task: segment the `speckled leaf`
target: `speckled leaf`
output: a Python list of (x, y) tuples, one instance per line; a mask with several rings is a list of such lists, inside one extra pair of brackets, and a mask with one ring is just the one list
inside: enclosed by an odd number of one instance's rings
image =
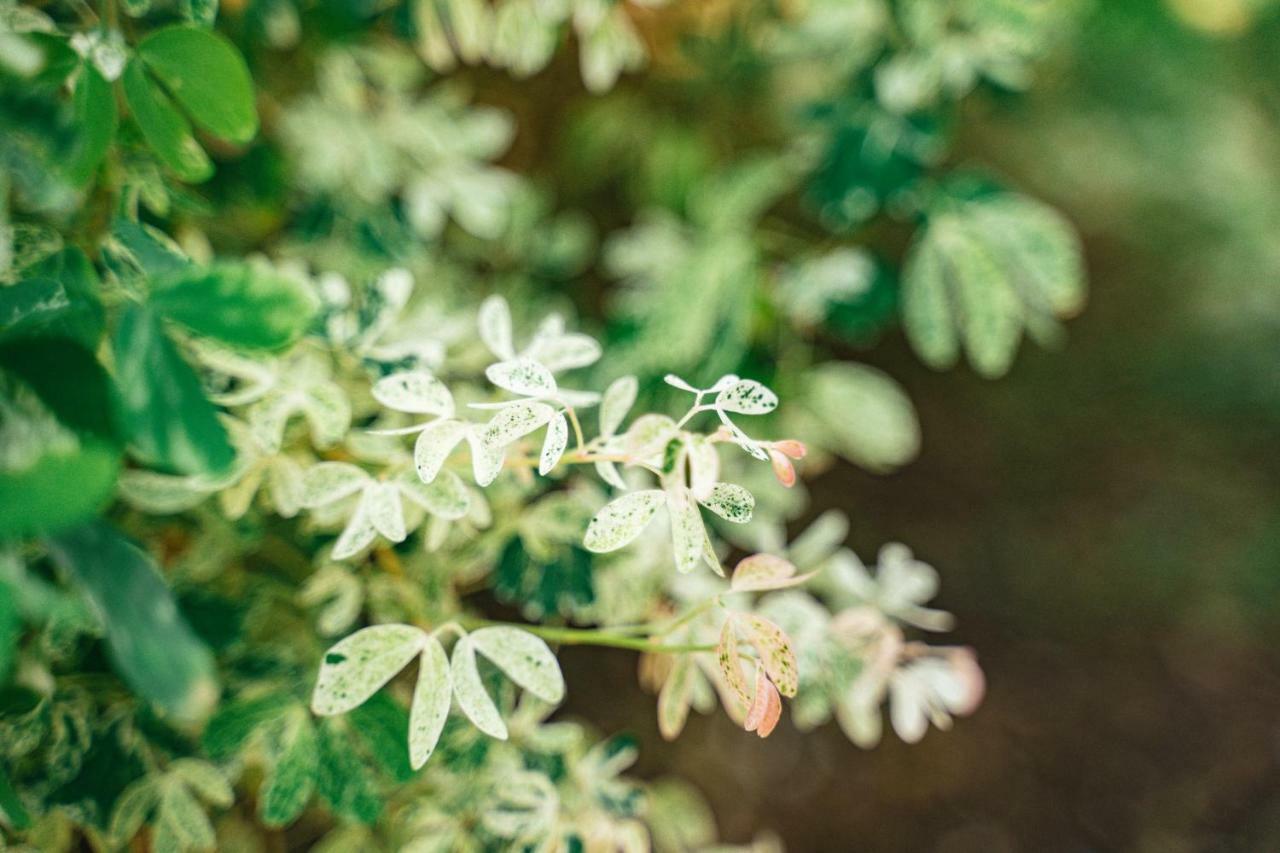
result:
[(638, 393), (638, 384), (636, 376), (622, 376), (610, 384), (604, 393), (599, 410), (600, 432), (603, 437), (610, 437), (615, 434), (634, 404)]
[(483, 433), (468, 429), (466, 435), (472, 458), (473, 475), (477, 485), (483, 487), (490, 485), (497, 477), (503, 468), (505, 456), (505, 447), (492, 447), (484, 439)]
[(720, 483), (712, 488), (709, 496), (700, 503), (726, 521), (739, 524), (745, 524), (751, 520), (755, 504), (754, 496), (745, 488), (736, 484)]
[(461, 421), (441, 419), (432, 423), (422, 430), (415, 443), (414, 454), (415, 466), (420, 480), (425, 483), (431, 483), (437, 476), (444, 462), (466, 435), (469, 427)]
[(374, 529), (389, 540), (397, 543), (403, 541), (407, 535), (399, 489), (395, 483), (375, 483), (367, 487), (362, 498), (363, 510)]
[(741, 414), (756, 415), (768, 413), (778, 406), (778, 398), (772, 391), (760, 383), (753, 380), (741, 380), (718, 392), (714, 406), (724, 411)]
[(267, 827), (280, 827), (293, 822), (304, 810), (314, 790), (319, 755), (315, 729), (306, 715), (298, 715), (289, 721), (282, 747), (275, 765), (259, 793), (258, 809), (261, 820)]
[(742, 669), (742, 661), (738, 649), (738, 638), (734, 628), (734, 617), (730, 616), (723, 625), (716, 649), (717, 664), (725, 682), (744, 710), (750, 706), (752, 698), (747, 686), (746, 678)]
[(736, 567), (731, 582), (731, 588), (735, 591), (758, 591), (775, 590), (800, 585), (814, 576), (816, 571), (797, 576), (795, 566), (783, 558), (768, 554), (754, 554), (740, 561)]
[(701, 561), (706, 533), (698, 506), (688, 489), (679, 489), (666, 492), (668, 510), (670, 515), (674, 555), (677, 569), (682, 573), (691, 572)]
[(508, 737), (507, 728), (495, 704), (485, 689), (478, 671), (474, 644), (470, 636), (463, 636), (454, 646), (451, 664), (451, 674), (455, 696), (459, 708), (476, 727), (493, 737), (504, 740)]
[(558, 463), (568, 444), (569, 427), (565, 416), (560, 413), (556, 413), (549, 423), (540, 456), (539, 467), (539, 473), (544, 476), (551, 472)]
[(669, 741), (678, 737), (685, 725), (689, 713), (694, 680), (697, 676), (696, 663), (692, 655), (683, 654), (677, 656), (658, 696), (658, 723), (660, 732), (663, 738)]
[(337, 643), (325, 653), (311, 703), (312, 711), (323, 716), (341, 714), (361, 704), (399, 672), (425, 645), (428, 635), (414, 626), (399, 624), (384, 624), (365, 628)]
[(303, 473), (300, 506), (311, 509), (326, 505), (350, 496), (360, 491), (370, 482), (370, 476), (364, 471), (353, 464), (342, 462), (321, 462), (308, 469)]
[(465, 517), (470, 507), (471, 497), (465, 484), (458, 475), (448, 470), (428, 484), (406, 479), (399, 484), (404, 496), (433, 516), (447, 520), (454, 520)]
[(789, 638), (781, 628), (766, 618), (750, 613), (734, 614), (746, 634), (751, 645), (756, 649), (771, 681), (775, 684), (782, 695), (790, 697), (795, 695), (798, 684), (797, 662)]
[(498, 666), (515, 683), (539, 698), (554, 704), (563, 700), (565, 684), (557, 659), (543, 640), (526, 631), (503, 626), (480, 629), (470, 634), (476, 649)]
[(555, 416), (555, 410), (545, 403), (531, 402), (518, 402), (503, 408), (489, 421), (483, 432), (483, 442), (492, 448), (504, 448), (513, 442), (547, 424)]
[(531, 397), (544, 397), (555, 394), (557, 387), (554, 377), (546, 367), (528, 358), (519, 358), (490, 365), (485, 371), (486, 377), (495, 385), (510, 392)]
[(427, 640), (420, 655), (419, 672), (413, 695), (409, 725), (409, 749), (411, 766), (416, 770), (424, 765), (434, 750), (447, 718), (453, 695), (453, 687), (449, 661), (439, 641), (433, 637)]
[(418, 414), (433, 414), (451, 418), (454, 413), (454, 401), (448, 389), (439, 379), (424, 371), (413, 371), (393, 374), (379, 379), (372, 388), (372, 395), (382, 405), (397, 411)]
[(666, 499), (664, 491), (655, 489), (631, 492), (616, 499), (601, 509), (591, 520), (584, 538), (584, 545), (590, 552), (605, 553), (624, 547), (636, 538), (652, 519), (658, 509)]

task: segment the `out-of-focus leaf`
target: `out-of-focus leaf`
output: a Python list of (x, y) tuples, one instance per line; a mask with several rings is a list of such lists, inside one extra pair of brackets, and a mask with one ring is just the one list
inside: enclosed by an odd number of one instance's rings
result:
[(804, 387), (803, 397), (805, 432), (813, 436), (813, 440), (839, 455), (871, 471), (889, 471), (910, 461), (919, 452), (920, 428), (912, 402), (896, 382), (878, 369), (850, 362), (823, 364), (811, 370)]
[(156, 315), (144, 308), (130, 306), (122, 314), (115, 338), (117, 381), (122, 401), (124, 423), (134, 450), (150, 464), (182, 473), (221, 473), (234, 462), (234, 452), (213, 407), (205, 397), (197, 376), (165, 334)]
[(197, 183), (208, 179), (214, 172), (213, 164), (194, 137), (189, 123), (164, 92), (146, 74), (140, 61), (135, 59), (128, 64), (123, 76), (124, 93), (132, 115), (148, 145), (164, 164), (183, 180)]
[(56, 561), (81, 585), (103, 620), (110, 658), (121, 675), (139, 695), (180, 719), (199, 719), (209, 711), (219, 692), (212, 656), (187, 625), (151, 558), (107, 524), (101, 521), (88, 524), (50, 540), (50, 550)]
[(140, 42), (137, 49), (139, 58), (199, 125), (217, 137), (238, 143), (248, 142), (257, 133), (258, 121), (254, 103), (253, 83), (243, 59), (233, 45), (222, 35), (198, 27), (172, 26), (151, 33)]
[(264, 824), (273, 827), (284, 826), (294, 821), (302, 812), (310, 798), (315, 787), (316, 770), (319, 758), (316, 731), (310, 719), (303, 714), (295, 714), (288, 722), (275, 766), (265, 783), (259, 801), (259, 814)]
[(110, 84), (105, 80), (92, 63), (87, 62), (82, 65), (75, 84), (73, 102), (78, 134), (76, 146), (67, 170), (72, 180), (79, 184), (85, 184), (94, 176), (116, 134), (118, 119), (116, 100)]
[(155, 311), (197, 333), (235, 347), (278, 349), (288, 345), (304, 332), (315, 313), (317, 305), (314, 295), (303, 283), (268, 269), (244, 263), (221, 263), (205, 269), (190, 267), (154, 280), (148, 302)]

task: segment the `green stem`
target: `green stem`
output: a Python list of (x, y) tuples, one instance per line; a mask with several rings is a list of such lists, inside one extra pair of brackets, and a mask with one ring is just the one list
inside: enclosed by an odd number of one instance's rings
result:
[(511, 623), (475, 618), (462, 618), (461, 623), (469, 629), (488, 627), (515, 627), (533, 634), (546, 640), (564, 645), (588, 645), (629, 649), (642, 652), (677, 653), (709, 652), (715, 649), (715, 645), (695, 644), (666, 644), (639, 637), (623, 635), (590, 629), (563, 628)]

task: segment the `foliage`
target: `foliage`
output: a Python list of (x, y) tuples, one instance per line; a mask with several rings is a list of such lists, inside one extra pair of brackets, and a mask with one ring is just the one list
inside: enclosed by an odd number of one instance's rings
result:
[[(637, 650), (664, 738), (718, 705), (743, 729), (767, 737), (788, 709), (801, 729), (835, 719), (854, 742), (870, 748), (882, 737), (881, 707), (906, 742), (977, 709), (984, 683), (972, 650), (924, 645), (907, 632), (950, 630), (950, 616), (928, 608), (938, 576), (902, 545), (885, 545), (873, 575), (845, 545), (845, 516), (822, 514), (789, 546), (783, 531), (806, 513), (797, 462), (812, 475), (842, 459), (882, 474), (909, 462), (920, 446), (918, 418), (905, 392), (883, 371), (836, 357), (901, 327), (923, 362), (944, 369), (964, 355), (984, 377), (1008, 371), (1022, 334), (1050, 343), (1085, 300), (1079, 249), (1070, 225), (1047, 207), (981, 176), (953, 172), (946, 153), (960, 101), (975, 92), (1024, 87), (1068, 12), (1064, 4), (971, 0), (817, 0), (801, 5), (499, 0), (181, 2), (18, 5), (0, 8), (0, 261), (0, 822), (15, 845), (44, 850), (148, 844), (155, 850), (207, 849), (283, 831), (285, 845), (336, 849), (678, 849), (715, 843), (704, 803), (680, 782), (630, 780), (635, 744), (551, 715), (568, 690), (554, 649), (576, 643)], [(555, 62), (575, 49), (584, 92)], [(500, 622), (493, 598), (516, 607), (529, 622)]]

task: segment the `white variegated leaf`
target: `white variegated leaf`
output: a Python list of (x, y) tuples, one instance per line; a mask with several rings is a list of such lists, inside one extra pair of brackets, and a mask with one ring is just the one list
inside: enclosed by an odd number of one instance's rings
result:
[(624, 547), (636, 538), (649, 523), (658, 509), (667, 500), (663, 490), (653, 489), (633, 492), (621, 496), (605, 506), (592, 518), (584, 537), (584, 545), (590, 552), (605, 553)]
[(505, 361), (514, 357), (511, 314), (506, 300), (498, 295), (493, 295), (484, 300), (480, 308), (478, 319), (480, 338), (492, 353)]
[(755, 499), (747, 489), (735, 484), (719, 483), (712, 488), (707, 498), (699, 501), (704, 506), (726, 521), (738, 524), (744, 524), (750, 521), (754, 509)]
[(483, 431), (469, 428), (466, 435), (472, 458), (473, 474), (476, 484), (481, 487), (486, 487), (494, 481), (503, 468), (505, 455), (505, 447), (492, 447), (483, 439)]
[(567, 447), (569, 432), (568, 421), (562, 413), (556, 413), (549, 423), (541, 452), (539, 464), (539, 473), (545, 476), (555, 468)]
[(354, 556), (370, 545), (377, 537), (377, 531), (370, 516), (367, 498), (363, 495), (344, 529), (334, 544), (331, 555), (334, 560), (342, 560)]
[(605, 482), (617, 489), (622, 490), (626, 490), (626, 485), (616, 467), (612, 462), (606, 461), (597, 461), (594, 466), (597, 473)]
[(688, 489), (677, 488), (666, 492), (666, 500), (670, 517), (674, 555), (677, 569), (682, 573), (690, 572), (701, 562), (706, 534), (698, 506)]
[(468, 425), (460, 421), (445, 419), (433, 422), (421, 431), (415, 443), (414, 452), (415, 469), (420, 480), (425, 483), (430, 483), (437, 477), (444, 462), (454, 449), (468, 433)]
[(556, 657), (542, 639), (526, 631), (506, 626), (496, 626), (476, 630), (469, 635), (477, 650), (495, 664), (515, 683), (544, 701), (555, 704), (564, 699), (565, 683)]
[(411, 766), (416, 770), (424, 765), (434, 750), (446, 721), (452, 700), (453, 688), (449, 661), (439, 641), (430, 636), (426, 641), (420, 655), (418, 676), (413, 695), (409, 724), (409, 749)]
[(520, 401), (500, 409), (484, 428), (483, 439), (485, 444), (493, 448), (505, 448), (513, 442), (547, 424), (557, 413), (549, 404), (531, 401)]
[(774, 410), (778, 404), (778, 398), (772, 391), (760, 383), (753, 380), (740, 380), (718, 392), (714, 405), (722, 411), (751, 415), (765, 414)]
[(539, 339), (527, 355), (542, 364), (554, 373), (586, 366), (594, 363), (600, 358), (602, 351), (600, 344), (588, 335), (577, 333), (572, 333)]
[(393, 374), (382, 378), (372, 387), (372, 395), (380, 404), (397, 411), (416, 414), (433, 414), (450, 418), (454, 413), (454, 401), (447, 387), (438, 379), (425, 371), (410, 371)]
[(309, 509), (319, 507), (349, 497), (364, 488), (371, 480), (370, 476), (359, 467), (346, 462), (321, 462), (307, 469), (302, 476), (302, 485), (300, 505)]
[(205, 500), (213, 491), (200, 477), (171, 475), (140, 469), (132, 469), (121, 472), (118, 482), (119, 495), (130, 505), (151, 514), (171, 514), (190, 509)]
[(797, 576), (795, 565), (781, 557), (760, 553), (745, 558), (736, 565), (730, 587), (735, 591), (759, 591), (776, 590), (800, 585), (814, 576), (816, 571)]
[(664, 380), (667, 384), (690, 393), (698, 394), (699, 390), (675, 374), (668, 374), (664, 376)]
[(476, 654), (473, 641), (469, 635), (459, 639), (455, 645), (452, 654), (451, 671), (454, 693), (459, 708), (467, 718), (483, 732), (493, 737), (504, 740), (508, 737), (508, 731), (495, 703), (484, 688), (477, 666)]
[(361, 499), (369, 521), (378, 533), (395, 543), (402, 542), (407, 534), (399, 490), (395, 483), (375, 483), (367, 487)]
[(589, 408), (598, 404), (601, 398), (599, 393), (595, 392), (566, 389), (560, 389), (557, 393), (557, 398), (567, 406), (577, 409)]
[(607, 438), (615, 434), (636, 400), (638, 389), (636, 376), (622, 376), (609, 385), (603, 396), (599, 412), (600, 434)]
[(528, 358), (518, 358), (493, 364), (486, 368), (485, 373), (490, 382), (503, 389), (519, 395), (531, 397), (547, 397), (556, 393), (557, 385), (551, 371), (541, 364)]
[(718, 481), (720, 472), (720, 460), (716, 446), (704, 438), (699, 436), (693, 438), (686, 443), (689, 472), (689, 486), (695, 498), (700, 501), (707, 498)]
[(457, 474), (451, 471), (446, 471), (430, 483), (425, 484), (409, 476), (402, 479), (398, 484), (400, 490), (404, 497), (423, 509), (432, 516), (446, 520), (455, 520), (465, 517), (470, 507), (471, 495), (465, 484)]
[(413, 626), (400, 624), (387, 624), (365, 628), (335, 644), (324, 655), (311, 705), (313, 712), (323, 716), (340, 714), (359, 706), (400, 671), (423, 647), (427, 640), (425, 632)]

